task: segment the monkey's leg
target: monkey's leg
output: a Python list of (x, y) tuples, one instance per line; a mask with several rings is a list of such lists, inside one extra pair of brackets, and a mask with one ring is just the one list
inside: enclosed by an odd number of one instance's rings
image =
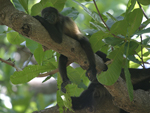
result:
[(66, 93), (65, 85), (66, 87), (66, 85), (71, 83), (67, 75), (66, 64), (67, 66), (68, 58), (67, 57), (61, 54), (59, 58), (59, 71), (62, 78), (63, 82), (61, 85), (61, 91), (65, 93)]
[(90, 65), (89, 64), (89, 69), (87, 70), (86, 75), (89, 79), (91, 81), (95, 80), (96, 78), (96, 73), (97, 73), (95, 61), (95, 57), (93, 51), (89, 42), (86, 37), (82, 37), (82, 39), (81, 37), (79, 41), (86, 54)]
[(51, 38), (57, 43), (61, 43), (62, 41), (62, 33), (56, 28), (55, 24), (51, 24), (46, 20), (43, 18), (39, 16), (32, 16), (39, 21), (44, 27), (48, 32)]

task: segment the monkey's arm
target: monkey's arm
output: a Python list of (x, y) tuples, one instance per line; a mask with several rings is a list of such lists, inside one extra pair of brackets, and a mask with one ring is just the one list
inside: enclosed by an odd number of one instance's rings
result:
[(95, 61), (95, 57), (92, 49), (90, 43), (87, 39), (87, 38), (83, 36), (83, 37), (79, 39), (79, 42), (86, 54), (89, 61), (89, 68), (86, 73), (86, 76), (90, 79), (88, 80), (92, 81), (96, 79), (96, 73), (97, 73)]
[(43, 18), (39, 16), (32, 16), (39, 21), (44, 27), (48, 32), (51, 38), (57, 43), (61, 43), (62, 41), (62, 32), (55, 27), (55, 24), (51, 24), (46, 20)]

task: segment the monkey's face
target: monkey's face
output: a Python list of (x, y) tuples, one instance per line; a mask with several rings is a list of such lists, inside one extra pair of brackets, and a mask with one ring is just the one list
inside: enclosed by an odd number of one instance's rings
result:
[(41, 13), (42, 17), (47, 20), (50, 24), (56, 24), (57, 21), (59, 21), (59, 14), (58, 10), (52, 7), (48, 7), (44, 9), (43, 9)]
[(53, 12), (49, 13), (50, 12), (46, 12), (42, 14), (42, 17), (47, 20), (50, 24), (55, 24), (57, 21), (58, 16)]

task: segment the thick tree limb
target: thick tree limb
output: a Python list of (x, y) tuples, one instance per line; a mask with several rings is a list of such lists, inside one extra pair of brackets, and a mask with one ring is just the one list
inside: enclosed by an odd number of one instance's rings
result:
[(121, 108), (126, 110), (131, 113), (150, 113), (150, 92), (147, 92), (142, 90), (138, 90), (134, 91), (134, 98), (132, 102), (130, 100), (128, 94), (127, 88), (124, 80), (120, 77), (119, 78), (116, 83), (110, 86), (105, 86), (105, 87), (113, 97), (115, 105), (116, 105)]
[[(85, 53), (78, 42), (70, 38), (65, 35), (63, 35), (63, 42), (60, 44), (55, 43), (50, 37), (48, 33), (40, 23), (35, 19), (29, 15), (28, 15), (23, 12), (16, 10), (10, 1), (11, 0), (0, 0), (0, 24), (9, 26), (11, 28), (24, 36), (33, 40), (45, 46), (49, 49), (52, 49), (59, 53), (60, 53), (68, 57), (70, 61), (75, 62), (76, 62), (84, 69), (88, 69), (89, 64)], [(150, 105), (150, 96), (147, 92), (141, 91), (135, 91), (134, 94), (134, 101), (132, 102), (130, 102), (128, 95), (126, 86), (124, 82), (120, 77), (116, 83), (114, 85), (110, 86), (105, 86), (106, 88), (114, 98), (115, 103), (125, 109), (131, 111), (133, 110), (136, 113), (148, 113), (150, 110), (149, 111)], [(99, 73), (100, 72), (104, 69), (104, 63), (101, 58), (100, 58), (96, 55), (95, 54), (96, 60), (96, 67)], [(126, 104), (125, 105), (124, 107), (122, 103)], [(58, 110), (59, 109), (55, 110), (58, 111)], [(144, 98), (143, 96), (144, 94)]]

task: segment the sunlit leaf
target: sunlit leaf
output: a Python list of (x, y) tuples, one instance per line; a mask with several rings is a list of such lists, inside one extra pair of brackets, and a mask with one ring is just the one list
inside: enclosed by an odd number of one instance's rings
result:
[(30, 65), (26, 67), (25, 67), (23, 71), (21, 71), (17, 72), (17, 71), (13, 73), (15, 74), (11, 75), (10, 79), (13, 84), (19, 84), (26, 83), (33, 79), (33, 78), (38, 76), (39, 74), (50, 70), (55, 68), (55, 67), (48, 65), (50, 66), (44, 66), (34, 65)]
[(134, 34), (137, 29), (138, 29), (141, 24), (143, 16), (143, 13), (141, 9), (139, 7), (138, 9), (134, 9), (133, 12), (129, 13), (126, 18), (129, 26), (128, 29), (128, 36), (130, 36)]
[(111, 85), (115, 83), (120, 75), (122, 67), (123, 60), (123, 56), (124, 46), (123, 44), (119, 49), (117, 49), (111, 53), (110, 52), (109, 58), (112, 59), (113, 59), (112, 65), (111, 63), (108, 67), (108, 70), (106, 72), (102, 72), (98, 77), (98, 81), (103, 84), (107, 85)]
[(7, 37), (8, 41), (12, 44), (18, 44), (16, 45), (20, 44), (25, 41), (24, 37), (17, 32), (9, 32), (8, 34), (7, 32)]

